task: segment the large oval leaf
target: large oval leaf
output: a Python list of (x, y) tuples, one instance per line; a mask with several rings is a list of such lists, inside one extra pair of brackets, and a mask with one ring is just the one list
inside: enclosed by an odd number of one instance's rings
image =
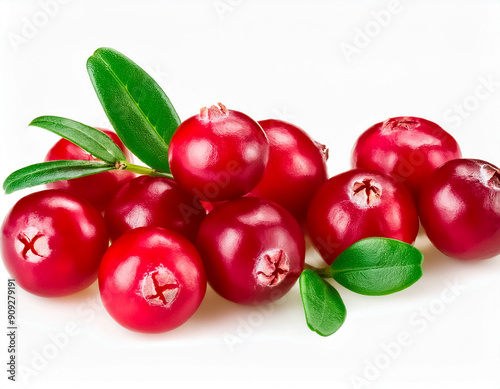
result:
[(334, 279), (346, 288), (358, 293), (368, 295), (385, 295), (405, 289), (417, 281), (422, 275), (422, 266), (423, 256), (421, 252), (411, 245), (397, 240), (385, 238), (374, 237), (361, 240), (350, 246), (338, 256), (331, 266), (331, 271)]
[(102, 132), (94, 128), (72, 120), (60, 117), (52, 116), (44, 116), (34, 119), (29, 125), (46, 129), (66, 139), (80, 147), (91, 154), (95, 157), (109, 163), (114, 163), (118, 161), (125, 161), (126, 158), (119, 146), (114, 143), (112, 139)]
[(345, 320), (346, 316), (346, 308), (337, 290), (313, 271), (306, 269), (301, 274), (299, 280), (300, 291), (307, 323), (309, 328), (322, 336), (328, 336), (334, 333), (341, 327)]
[(20, 169), (14, 172), (7, 177), (3, 184), (3, 188), (7, 194), (30, 187), (51, 182), (81, 177), (106, 171), (115, 169), (114, 165), (103, 162), (95, 161), (69, 160), (59, 160), (35, 164)]
[(179, 125), (180, 120), (168, 97), (157, 83), (141, 68), (127, 57), (115, 50), (108, 48), (100, 48), (87, 60), (87, 69), (94, 88), (104, 110), (115, 130), (125, 145), (142, 161), (152, 168), (166, 172), (170, 172), (168, 161), (168, 145), (173, 134)]

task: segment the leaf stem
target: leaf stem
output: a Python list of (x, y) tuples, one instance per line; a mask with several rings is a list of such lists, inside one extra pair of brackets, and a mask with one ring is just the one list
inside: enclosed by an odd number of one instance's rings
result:
[(318, 274), (321, 278), (333, 278), (333, 271), (330, 266), (329, 266), (325, 268), (318, 268), (313, 266), (306, 263), (305, 265), (305, 269), (308, 269), (313, 271)]
[(171, 179), (175, 178), (170, 173), (162, 172), (151, 168), (130, 163), (126, 161), (117, 161), (115, 165), (118, 170), (125, 170), (133, 172), (139, 174), (144, 175), (148, 175), (154, 177), (166, 177)]

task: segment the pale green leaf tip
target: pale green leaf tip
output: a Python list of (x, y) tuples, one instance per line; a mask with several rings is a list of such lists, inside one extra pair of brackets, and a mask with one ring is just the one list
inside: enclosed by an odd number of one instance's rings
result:
[(106, 49), (106, 47), (100, 47), (96, 49), (93, 53), (93, 55), (97, 55), (102, 51)]
[(37, 126), (36, 122), (37, 123), (39, 121), (40, 117), (38, 117), (32, 120), (31, 121), (28, 125), (28, 127), (31, 126)]
[(37, 117), (30, 122), (28, 126), (34, 126), (39, 127), (39, 122), (52, 120), (56, 119), (60, 119), (60, 118), (56, 116), (45, 115)]
[(86, 64), (87, 69), (90, 69), (92, 66), (92, 61), (98, 57), (100, 56), (100, 52), (101, 52), (103, 48), (97, 48), (88, 58)]
[(325, 334), (314, 328), (310, 325), (308, 324), (310, 323), (307, 323), (310, 330), (314, 332), (320, 336), (325, 337), (327, 337), (333, 334), (334, 333), (330, 334)]
[(5, 192), (5, 194), (10, 194), (14, 192), (16, 190), (12, 188), (11, 182), (9, 182), (9, 177), (4, 181), (3, 185), (3, 189)]
[(94, 51), (93, 56), (99, 56), (102, 54), (100, 53), (106, 52), (119, 53), (118, 51), (109, 47), (100, 47)]

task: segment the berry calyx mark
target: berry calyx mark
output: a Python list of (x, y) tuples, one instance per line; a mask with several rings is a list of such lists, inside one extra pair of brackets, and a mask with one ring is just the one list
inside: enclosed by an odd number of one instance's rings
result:
[(27, 235), (24, 233), (20, 233), (17, 237), (17, 238), (24, 246), (21, 253), (24, 259), (28, 259), (28, 254), (31, 250), (31, 253), (39, 257), (43, 258), (44, 256), (39, 253), (38, 252), (35, 248), (34, 246), (36, 241), (43, 236), (43, 234), (39, 232), (32, 238), (31, 238)]
[(160, 268), (155, 271), (147, 274), (143, 280), (142, 291), (143, 296), (150, 303), (154, 305), (161, 305), (167, 307), (171, 305), (178, 295), (179, 289), (179, 285), (174, 275), (168, 270), (164, 268)]
[(400, 119), (390, 118), (386, 123), (386, 125), (389, 129), (394, 130), (413, 130), (419, 125), (418, 121), (413, 120), (409, 118), (404, 118)]
[(263, 286), (273, 287), (279, 285), (286, 277), (290, 269), (288, 257), (284, 251), (280, 249), (275, 249), (267, 252), (260, 256), (256, 265), (255, 272), (258, 283)]
[(121, 161), (116, 161), (115, 164), (115, 168), (118, 170), (125, 170), (127, 168), (127, 164), (125, 162)]
[(357, 181), (353, 184), (353, 198), (357, 200), (359, 204), (362, 203), (368, 205), (374, 205), (380, 201), (381, 191), (378, 187), (372, 184), (372, 179), (365, 179), (361, 182)]
[(484, 165), (483, 168), (486, 178), (487, 182), (489, 185), (497, 188), (500, 189), (500, 171), (492, 166), (490, 165)]
[(319, 150), (323, 157), (325, 161), (327, 161), (329, 157), (329, 148), (325, 145), (313, 140), (313, 142)]
[(213, 105), (209, 108), (205, 107), (201, 108), (200, 111), (200, 117), (205, 120), (210, 120), (217, 119), (221, 117), (226, 116), (228, 112), (227, 108), (221, 103), (219, 101), (218, 106)]

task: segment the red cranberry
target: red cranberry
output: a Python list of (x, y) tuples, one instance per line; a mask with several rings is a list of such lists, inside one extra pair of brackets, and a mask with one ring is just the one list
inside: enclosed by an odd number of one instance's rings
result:
[(374, 125), (364, 132), (358, 139), (354, 147), (352, 157), (352, 167), (376, 170), (391, 176), (395, 179), (406, 184), (416, 199), (421, 187), (434, 170), (449, 160), (461, 157), (461, 151), (455, 139), (438, 125), (428, 120), (416, 117), (395, 117)]
[(225, 203), (227, 201), (212, 202), (200, 201), (204, 209), (206, 214), (207, 214), (213, 210), (215, 208), (221, 204)]
[[(134, 177), (134, 173), (123, 170), (113, 170), (89, 176), (68, 180), (57, 181), (47, 184), (47, 188), (58, 189), (63, 189), (86, 199), (99, 210), (103, 211), (121, 186)], [(45, 158), (45, 161), (62, 160), (82, 160), (97, 161), (98, 159), (71, 142), (65, 139), (61, 139), (50, 149)], [(132, 155), (114, 132), (98, 128), (112, 139), (120, 148), (124, 153), (128, 161), (132, 161)]]
[(202, 108), (200, 114), (186, 120), (178, 127), (171, 140), (168, 156), (172, 174), (184, 189), (205, 201), (216, 201), (233, 199), (248, 193), (261, 179), (268, 159), (269, 151), (269, 144), (266, 136), (259, 124), (243, 113), (226, 109), (220, 102), (218, 107)]
[(167, 228), (179, 233), (194, 241), (200, 225), (205, 215), (205, 210), (198, 200), (192, 195), (184, 191), (176, 181), (162, 177), (139, 176), (126, 183), (118, 192), (106, 209), (104, 216), (111, 239), (115, 240), (129, 229), (146, 226)]
[(304, 236), (298, 223), (293, 216), (280, 206), (269, 201), (251, 197), (245, 197), (218, 206), (207, 215), (200, 228), (197, 240), (197, 246), (203, 259), (209, 282), (213, 289), (223, 297), (235, 303), (257, 305), (275, 300), (288, 292), (297, 280), (304, 266), (305, 248)]
[(308, 206), (314, 194), (321, 184), (328, 178), (326, 165), (327, 155), (327, 148), (314, 141), (300, 128), (292, 124), (278, 120), (265, 120), (259, 122), (267, 136), (270, 144), (269, 160), (262, 179), (256, 187), (248, 195), (266, 199), (274, 202), (282, 206), (290, 212), (300, 221), (305, 219)]
[(2, 227), (2, 256), (7, 270), (23, 289), (34, 294), (47, 297), (68, 295), (84, 289), (96, 280), (100, 261), (108, 246), (108, 238), (104, 221), (100, 213), (87, 202), (63, 191), (55, 190), (45, 190), (27, 195), (18, 201), (7, 215)]
[(155, 333), (169, 331), (181, 325), (191, 317), (200, 305), (206, 291), (206, 278), (198, 252), (192, 243), (180, 234), (158, 227), (140, 227), (126, 233), (110, 246), (103, 259), (99, 271), (99, 285), (102, 301), (109, 314), (121, 325), (130, 330), (149, 333)]
[(411, 194), (403, 184), (392, 181), (389, 177), (377, 172), (363, 169), (354, 169), (338, 175), (331, 178), (322, 185), (313, 198), (308, 213), (307, 226), (312, 242), (327, 263), (331, 264), (340, 253), (357, 241), (369, 237), (384, 237), (396, 239), (409, 243), (413, 243), (417, 235), (419, 226), (417, 211)]
[(440, 251), (449, 256), (460, 259), (484, 259), (500, 254), (500, 169), (485, 161), (470, 159), (457, 159), (448, 162), (434, 172), (423, 187), (420, 197), (419, 210), (422, 224), (430, 240)]

